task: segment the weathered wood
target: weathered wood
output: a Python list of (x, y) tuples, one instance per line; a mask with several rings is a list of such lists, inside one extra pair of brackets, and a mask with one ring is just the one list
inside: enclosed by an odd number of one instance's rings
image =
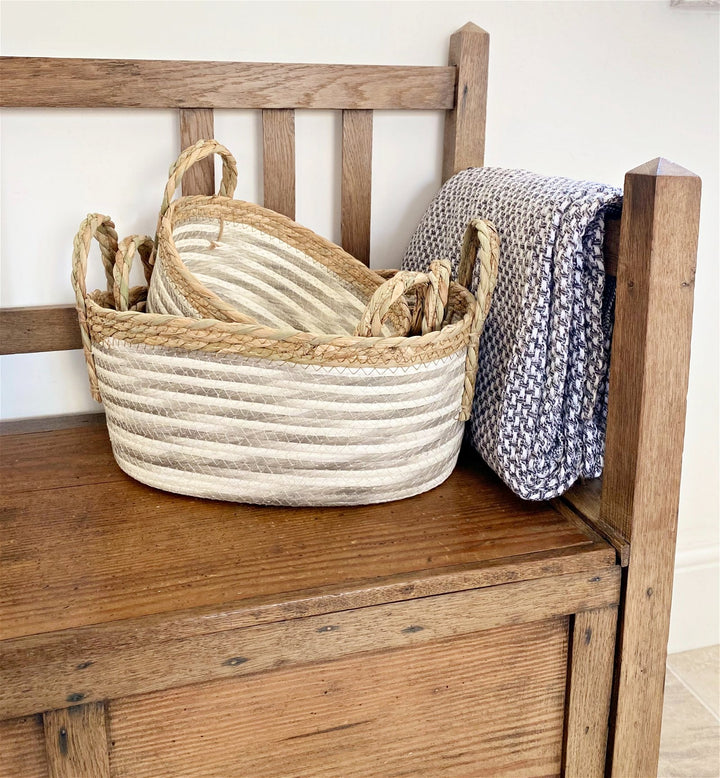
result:
[(76, 309), (73, 305), (59, 306), (0, 308), (0, 354), (10, 354), (79, 349), (82, 345)]
[(372, 138), (373, 116), (371, 111), (345, 110), (342, 114), (342, 173), (341, 196), (341, 242), (344, 249), (368, 266), (370, 261), (371, 188), (372, 176)]
[(218, 62), (194, 61), (81, 59), (26, 57), (2, 57), (0, 61), (0, 105), (8, 107), (230, 108), (386, 109), (451, 109), (454, 103), (455, 67), (441, 67)]
[(563, 515), (569, 516), (568, 510), (574, 512), (586, 525), (590, 527), (601, 537), (608, 541), (617, 550), (620, 563), (624, 568), (628, 565), (630, 556), (630, 542), (620, 534), (617, 529), (605, 523), (600, 517), (600, 511), (602, 482), (600, 478), (579, 481), (559, 498), (550, 501)]
[[(118, 467), (112, 454), (104, 414), (90, 414), (86, 424), (81, 417), (77, 425), (68, 426), (72, 417), (59, 417), (56, 422), (58, 429), (34, 432), (29, 420), (3, 423), (2, 429), (8, 428), (8, 433), (4, 434), (0, 448), (0, 479), (3, 485), (1, 501), (13, 494), (42, 490), (63, 489), (67, 487), (109, 483), (115, 481), (127, 482), (128, 478)], [(13, 432), (13, 427), (30, 428), (28, 432), (21, 433)], [(34, 421), (37, 425), (47, 426), (48, 419)], [(10, 543), (10, 535), (5, 536)]]
[(474, 24), (469, 22), (450, 37), (449, 64), (457, 67), (456, 95), (454, 104), (446, 114), (444, 133), (444, 150), (442, 176), (443, 182), (459, 171), (469, 167), (478, 167), (484, 165), (485, 132), (489, 51), (489, 33)]
[(262, 111), (263, 137), (263, 160), (264, 206), (294, 219), (295, 215), (295, 195), (296, 191), (295, 172), (295, 112), (291, 109), (271, 109)]
[(609, 717), (617, 620), (617, 606), (577, 613), (573, 620), (567, 713), (565, 736), (564, 773), (566, 778), (602, 778), (605, 774)]
[(513, 627), (394, 651), (372, 653), (307, 667), (283, 669), (260, 676), (196, 686), (109, 703), (109, 732), (113, 742), (112, 763), (115, 775), (137, 778), (173, 778), (178, 775), (251, 776), (261, 778), (290, 775), (308, 778), (350, 778), (416, 776), (494, 776), (556, 776), (560, 770), (567, 633), (566, 619)]
[[(80, 428), (97, 427), (106, 427), (105, 413), (100, 409), (97, 413), (69, 414), (61, 416), (45, 417), (36, 417), (13, 420), (0, 421), (0, 436), (45, 432), (60, 430), (76, 431), (76, 434), (81, 435)], [(8, 485), (9, 488), (18, 487), (14, 482)], [(8, 475), (9, 480), (13, 477)]]
[(617, 302), (610, 377), (610, 399), (600, 518), (630, 540), (631, 552), (621, 629), (615, 731), (612, 767), (614, 777), (645, 776), (656, 773), (659, 743), (684, 429), (700, 197), (700, 179), (681, 167), (658, 158), (626, 174), (617, 285)]
[[(181, 108), (179, 112), (180, 128), (180, 144), (182, 151), (202, 139), (214, 139), (214, 115), (212, 109), (204, 108)], [(199, 161), (188, 170), (183, 177), (181, 185), (183, 196), (196, 195), (215, 195), (215, 181), (214, 160), (212, 156)]]
[[(441, 486), (422, 495), (394, 503), (348, 508), (300, 508), (295, 510), (217, 502), (158, 492), (125, 476), (113, 461), (106, 430), (94, 428), (2, 437), (0, 478), (8, 485), (0, 497), (6, 518), (3, 529), (7, 557), (0, 569), (0, 614), (7, 637), (205, 606), (294, 592), (297, 600), (321, 589), (323, 595), (357, 592), (384, 585), (393, 587), (384, 594), (395, 597), (402, 587), (447, 573), (443, 586), (472, 588), (479, 577), (500, 583), (517, 557), (545, 553), (546, 574), (561, 573), (570, 565), (602, 566), (613, 563), (614, 553), (606, 544), (567, 520), (546, 504), (522, 501), (514, 495), (473, 455), (464, 455), (452, 476)], [(57, 558), (73, 559), (73, 565), (57, 565)]]
[(42, 717), (40, 713), (32, 716), (8, 720), (0, 720), (0, 778), (48, 778)]
[(606, 220), (603, 250), (605, 271), (606, 275), (617, 276), (617, 272), (620, 240), (620, 232), (621, 218), (610, 218)]
[(62, 710), (54, 710), (46, 712), (43, 717), (44, 722), (45, 740), (49, 778), (109, 778), (110, 774), (105, 709), (104, 703), (98, 702), (85, 705), (78, 705)]
[(405, 601), (401, 607), (396, 603), (278, 621), (241, 629), (214, 630), (211, 619), (203, 626), (207, 632), (182, 639), (152, 639), (141, 623), (120, 625), (114, 631), (94, 628), (67, 631), (65, 635), (38, 636), (0, 643), (0, 675), (3, 691), (0, 716), (15, 716), (42, 709), (64, 707), (83, 701), (110, 699), (221, 678), (255, 674), (285, 666), (327, 661), (356, 653), (399, 648), (508, 625), (569, 615), (575, 611), (605, 607), (619, 600), (620, 568), (613, 567), (602, 570), (519, 582)]

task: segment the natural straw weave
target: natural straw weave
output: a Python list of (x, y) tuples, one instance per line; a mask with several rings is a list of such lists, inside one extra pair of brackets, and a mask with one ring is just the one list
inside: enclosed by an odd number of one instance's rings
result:
[[(427, 273), (382, 273), (357, 324), (358, 334), (317, 333), (256, 323), (145, 312), (148, 288), (128, 286), (134, 252), (140, 254), (150, 285), (158, 268), (152, 264), (152, 240), (135, 236), (119, 243), (110, 217), (93, 214), (84, 219), (74, 243), (73, 281), (93, 397), (104, 402), (113, 450), (119, 465), (130, 475), (156, 488), (203, 497), (258, 503), (292, 505), (347, 505), (386, 501), (414, 495), (441, 483), (454, 468), (472, 398), (477, 361), (477, 343), (497, 270), (498, 241), (492, 226), (479, 220), (470, 225), (462, 274), (470, 274), (477, 254), (485, 278), (480, 304), (459, 284), (449, 281), (449, 265), (437, 261)], [(85, 283), (88, 254), (93, 235), (99, 242), (109, 291), (87, 293)], [(183, 198), (168, 208), (164, 220), (184, 207), (232, 210), (234, 201), (220, 196), (212, 198)], [(392, 319), (392, 327), (421, 330), (419, 335), (377, 335)], [(205, 290), (200, 284), (198, 294), (205, 301)]]

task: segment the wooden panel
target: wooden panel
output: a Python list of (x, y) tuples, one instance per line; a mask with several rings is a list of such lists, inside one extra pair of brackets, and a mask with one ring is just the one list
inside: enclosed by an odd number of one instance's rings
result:
[(457, 67), (456, 95), (455, 104), (446, 115), (444, 134), (444, 150), (442, 178), (443, 182), (459, 171), (469, 167), (478, 167), (484, 164), (485, 131), (489, 51), (489, 34), (470, 21), (450, 37), (449, 64)]
[(656, 774), (659, 743), (683, 442), (700, 196), (700, 179), (673, 163), (657, 159), (626, 174), (617, 285), (617, 305), (610, 380), (610, 398), (601, 518), (631, 541), (631, 553), (621, 631), (613, 769), (614, 776), (640, 776)]
[[(78, 434), (82, 434), (79, 428), (105, 427), (106, 423), (104, 411), (100, 410), (94, 413), (74, 414), (49, 417), (37, 417), (4, 421), (0, 421), (0, 436), (76, 429)], [(7, 473), (4, 473), (17, 489), (13, 478)], [(22, 491), (27, 489), (28, 483), (25, 489), (21, 487), (17, 490)], [(27, 472), (22, 469), (18, 472)], [(8, 484), (8, 489), (12, 485)], [(22, 464), (18, 462), (14, 464)]]
[(564, 767), (565, 778), (603, 778), (605, 772), (610, 702), (612, 687), (617, 619), (617, 606), (604, 609), (580, 612), (574, 618), (569, 684)]
[(37, 715), (9, 720), (0, 720), (0, 778), (47, 778), (48, 774), (45, 753), (44, 737), (42, 715)]
[(49, 778), (110, 778), (108, 751), (108, 743), (105, 719), (105, 707), (102, 702), (86, 705), (76, 705), (68, 709), (48, 711), (43, 715)]
[(620, 231), (621, 219), (617, 218), (610, 218), (606, 220), (605, 235), (603, 246), (605, 273), (612, 276), (617, 276), (617, 272), (620, 240)]
[[(2, 428), (10, 430), (3, 438), (0, 448), (0, 473), (4, 497), (29, 491), (61, 489), (65, 487), (107, 483), (113, 481), (127, 482), (128, 478), (116, 465), (110, 446), (104, 414), (90, 414), (85, 424), (81, 418), (76, 425), (46, 432), (30, 432), (18, 435), (12, 433), (13, 425), (26, 427), (28, 421), (3, 423)], [(46, 424), (48, 420), (36, 420), (36, 424)], [(69, 417), (59, 417), (67, 422)]]
[[(387, 597), (416, 581), (447, 574), (442, 586), (473, 588), (479, 577), (494, 584), (506, 580), (514, 563), (528, 562), (535, 576), (613, 564), (615, 552), (544, 504), (523, 501), (513, 495), (475, 456), (466, 454), (444, 485), (422, 495), (394, 503), (350, 508), (312, 508), (292, 510), (218, 502), (161, 493), (124, 476), (111, 459), (107, 434), (95, 427), (73, 437), (77, 448), (73, 452), (64, 431), (36, 434), (30, 448), (24, 435), (4, 436), (0, 453), (2, 482), (18, 479), (26, 491), (0, 494), (4, 516), (4, 559), (0, 569), (0, 614), (9, 637), (176, 610), (296, 593), (295, 600), (320, 591), (324, 596), (388, 586)], [(73, 565), (57, 565), (57, 558), (73, 559)]]
[(291, 109), (262, 110), (263, 134), (263, 160), (264, 206), (294, 219), (295, 215), (295, 112)]
[(342, 115), (342, 176), (341, 199), (341, 241), (343, 248), (355, 257), (369, 266), (370, 256), (371, 190), (372, 172), (372, 135), (373, 117), (371, 111), (346, 111)]
[(624, 567), (628, 566), (630, 555), (630, 543), (615, 528), (605, 523), (600, 517), (600, 509), (602, 481), (598, 478), (578, 482), (560, 497), (550, 501), (564, 515), (569, 516), (570, 511), (612, 545), (618, 553), (620, 564)]
[[(301, 618), (289, 616), (288, 620), (229, 630), (209, 619), (195, 625), (198, 634), (183, 637), (180, 631), (147, 628), (141, 621), (116, 625), (109, 629), (97, 627), (36, 636), (0, 643), (0, 676), (3, 692), (0, 715), (13, 716), (37, 710), (66, 707), (75, 703), (119, 697), (224, 677), (251, 675), (284, 666), (331, 660), (354, 653), (407, 646), (501, 626), (567, 615), (577, 610), (607, 606), (619, 600), (619, 567), (606, 570), (533, 580), (376, 606)], [(235, 614), (237, 621), (254, 617), (256, 613)]]
[(8, 308), (0, 309), (0, 331), (3, 335), (0, 339), (0, 354), (9, 354), (79, 349), (82, 345), (76, 310), (73, 305), (61, 306)]
[(3, 57), (0, 61), (0, 80), (3, 86), (0, 105), (11, 107), (238, 108), (389, 109), (450, 109), (454, 101), (455, 68), (449, 67), (251, 63), (224, 62)]
[(565, 619), (505, 629), (393, 652), (374, 653), (300, 669), (287, 669), (256, 677), (192, 687), (109, 703), (112, 772), (118, 776), (158, 778), (182, 775), (246, 775), (254, 778), (292, 776), (309, 778), (423, 776), (546, 776), (559, 774), (566, 664), (566, 624)]
[[(182, 151), (202, 139), (214, 139), (214, 115), (212, 109), (198, 108), (185, 108), (179, 110), (180, 128), (180, 144)], [(194, 164), (184, 175), (181, 183), (183, 196), (198, 195), (215, 195), (214, 157), (208, 157)]]

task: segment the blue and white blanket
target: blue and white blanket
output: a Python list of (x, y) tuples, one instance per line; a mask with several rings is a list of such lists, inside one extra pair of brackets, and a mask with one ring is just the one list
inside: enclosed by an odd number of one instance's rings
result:
[(473, 445), (512, 490), (525, 499), (550, 499), (568, 489), (579, 477), (598, 477), (603, 464), (607, 407), (609, 352), (614, 302), (614, 279), (605, 276), (602, 250), (606, 214), (620, 210), (622, 191), (600, 184), (537, 175), (527, 171), (472, 167), (452, 177), (433, 200), (412, 238), (403, 261), (403, 269), (425, 270), (434, 258), (449, 258), (457, 270), (463, 234), (470, 219), (477, 216), (493, 221), (502, 240), (498, 281), (480, 344), (478, 380), (468, 434)]

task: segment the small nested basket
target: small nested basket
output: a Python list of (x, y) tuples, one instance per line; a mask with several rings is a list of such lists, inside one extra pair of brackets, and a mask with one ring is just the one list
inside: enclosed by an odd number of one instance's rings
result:
[[(231, 153), (215, 140), (202, 140), (185, 150), (171, 167), (158, 221), (155, 267), (149, 289), (147, 306), (149, 312), (259, 324), (281, 329), (289, 328), (321, 334), (352, 335), (372, 295), (384, 279), (335, 244), (281, 214), (252, 203), (232, 199), (237, 181), (237, 166)], [(171, 201), (185, 173), (194, 163), (216, 153), (222, 158), (222, 179), (219, 196), (188, 196)], [(409, 334), (398, 330), (408, 318), (402, 303), (391, 311), (383, 334)]]
[[(468, 284), (476, 255), (483, 268), (477, 301), (462, 285), (449, 281), (449, 263), (435, 262), (427, 273), (398, 272), (375, 287), (356, 322), (354, 334), (322, 333), (245, 321), (194, 317), (144, 311), (148, 288), (128, 286), (133, 254), (140, 253), (150, 285), (158, 268), (151, 263), (152, 240), (135, 236), (119, 243), (110, 217), (94, 214), (84, 220), (74, 242), (73, 281), (93, 397), (104, 402), (114, 455), (121, 468), (139, 481), (164, 490), (208, 498), (277, 505), (347, 505), (380, 502), (412, 496), (440, 484), (453, 470), (472, 402), (479, 336), (490, 302), (498, 261), (498, 238), (490, 224), (476, 219), (467, 230), (460, 280)], [(100, 242), (109, 291), (87, 293), (85, 282), (88, 254), (93, 235)], [(232, 207), (227, 197), (190, 198), (194, 208)], [(425, 329), (424, 335), (381, 335), (393, 316), (402, 330)]]

